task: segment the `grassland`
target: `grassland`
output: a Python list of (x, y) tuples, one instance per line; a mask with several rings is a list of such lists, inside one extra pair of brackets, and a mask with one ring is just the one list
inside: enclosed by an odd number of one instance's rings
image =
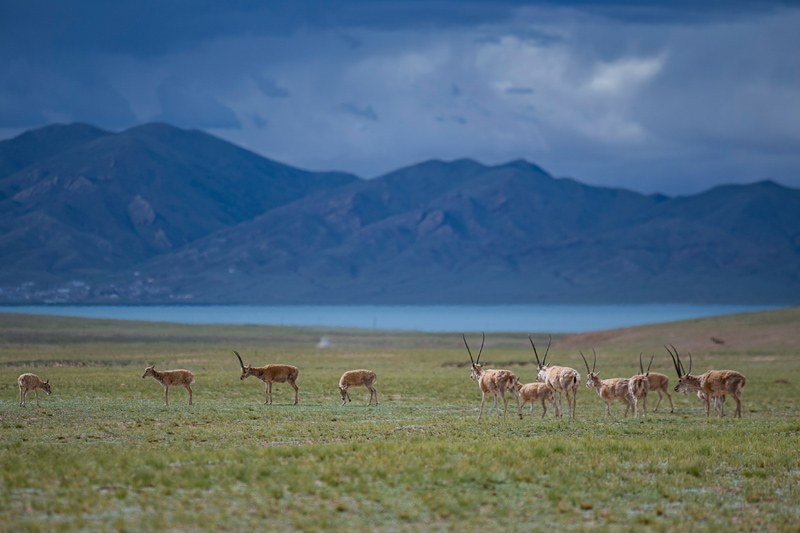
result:
[[(613, 419), (603, 417), (604, 403), (582, 384), (575, 421), (510, 416), (505, 421), (491, 415), (476, 423), (480, 392), (470, 379), (466, 353), (458, 335), (240, 326), (195, 326), (0, 314), (0, 531), (123, 530), (485, 530), (723, 530), (796, 531), (800, 520), (800, 308), (775, 311), (554, 338), (550, 360), (585, 371), (576, 349), (598, 350), (598, 369), (604, 377), (633, 375), (639, 350), (658, 354), (653, 368), (675, 378), (662, 343), (693, 351), (695, 373), (711, 368), (735, 368), (747, 376), (742, 420), (705, 418), (698, 398), (674, 395), (675, 413), (670, 415), (667, 401), (645, 420), (623, 419), (621, 404), (612, 405)], [(264, 405), (264, 385), (252, 378), (241, 382), (233, 348), (252, 363), (282, 362), (300, 366), (300, 405), (292, 406), (293, 390), (287, 385), (274, 386), (275, 405)], [(523, 381), (534, 381), (535, 372), (525, 334), (489, 334), (483, 360), (515, 371)], [(173, 388), (167, 409), (158, 383), (140, 378), (146, 363), (162, 368), (189, 368), (196, 374), (194, 405), (188, 407), (186, 390)], [(343, 370), (367, 368), (377, 371), (381, 406), (366, 408), (367, 389), (353, 389), (353, 403), (342, 408), (336, 385)], [(29, 371), (51, 381), (54, 393), (19, 409), (16, 377)], [(333, 340), (330, 349), (314, 347), (322, 334)]]

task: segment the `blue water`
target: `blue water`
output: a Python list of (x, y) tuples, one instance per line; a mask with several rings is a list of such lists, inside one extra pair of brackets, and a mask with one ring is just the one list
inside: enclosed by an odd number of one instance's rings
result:
[(494, 332), (582, 332), (754, 311), (778, 308), (774, 306), (663, 304), (642, 305), (473, 305), (405, 306), (342, 305), (324, 306), (49, 306), (45, 305), (23, 306), (0, 306), (0, 312), (26, 313), (98, 318), (186, 323), (244, 324), (324, 326), (443, 332), (479, 331)]

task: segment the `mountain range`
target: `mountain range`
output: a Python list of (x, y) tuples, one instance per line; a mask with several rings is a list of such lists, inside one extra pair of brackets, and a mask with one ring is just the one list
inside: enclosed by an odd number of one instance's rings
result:
[(149, 123), (115, 134), (85, 124), (52, 125), (0, 143), (0, 302), (104, 302), (149, 303), (181, 301), (200, 303), (622, 303), (647, 302), (742, 303), (797, 303), (800, 299), (800, 191), (770, 181), (717, 187), (693, 196), (643, 195), (629, 190), (590, 186), (568, 178), (556, 178), (524, 159), (490, 167), (468, 159), (423, 162), (367, 181), (348, 173), (304, 171), (272, 161), (202, 132)]

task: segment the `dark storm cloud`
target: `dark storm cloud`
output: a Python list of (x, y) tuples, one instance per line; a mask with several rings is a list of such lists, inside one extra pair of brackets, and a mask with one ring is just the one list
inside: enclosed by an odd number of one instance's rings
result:
[(222, 104), (212, 96), (204, 92), (200, 86), (179, 79), (171, 78), (163, 82), (156, 91), (162, 111), (154, 120), (173, 124), (184, 127), (203, 128), (241, 128), (241, 123), (231, 109)]
[(64, 2), (34, 0), (0, 3), (0, 136), (49, 122), (87, 121), (112, 130), (155, 119), (202, 129), (292, 165), (321, 170), (337, 169), (372, 176), (425, 159), (472, 157), (491, 164), (524, 157), (559, 175), (570, 175), (582, 181), (668, 193), (696, 191), (716, 183), (770, 178), (800, 186), (800, 38), (796, 36), (800, 9), (784, 2), (596, 1), (521, 2), (513, 1), (347, 1), (299, 0), (212, 2), (205, 0), (114, 2), (95, 0)]

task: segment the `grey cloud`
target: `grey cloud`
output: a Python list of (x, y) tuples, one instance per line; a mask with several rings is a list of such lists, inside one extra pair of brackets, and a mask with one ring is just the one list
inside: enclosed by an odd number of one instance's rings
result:
[(274, 79), (258, 74), (253, 74), (253, 78), (262, 92), (267, 96), (271, 98), (286, 98), (290, 96), (289, 91), (282, 87), (280, 87)]
[(182, 127), (201, 128), (230, 128), (237, 129), (241, 128), (241, 123), (231, 109), (221, 103), (214, 97), (195, 85), (179, 79), (171, 78), (163, 82), (157, 89), (157, 95), (161, 108), (161, 113), (153, 120), (168, 122)]
[(378, 121), (378, 116), (374, 110), (371, 105), (362, 108), (353, 103), (344, 103), (339, 106), (339, 109), (355, 116), (373, 121)]

